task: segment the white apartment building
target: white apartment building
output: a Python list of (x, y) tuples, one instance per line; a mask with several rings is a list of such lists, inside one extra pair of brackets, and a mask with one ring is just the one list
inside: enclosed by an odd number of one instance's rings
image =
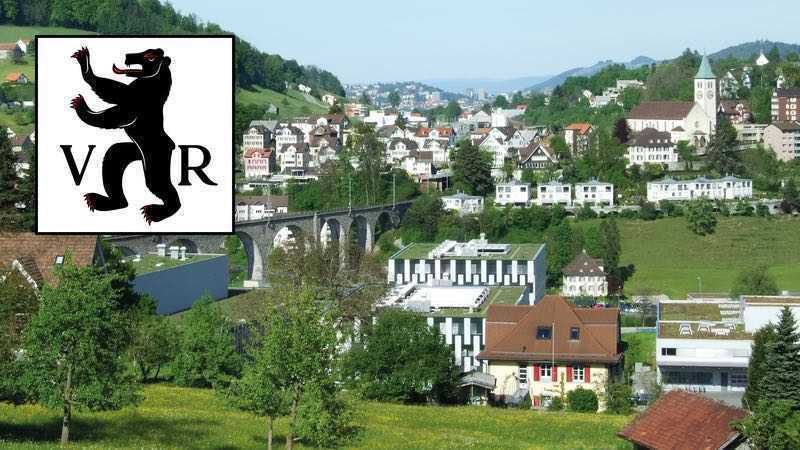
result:
[(590, 180), (592, 181), (575, 184), (575, 196), (574, 203), (577, 205), (591, 204), (589, 205), (601, 205), (614, 206), (614, 189), (613, 184), (607, 182), (603, 182), (595, 180)]
[(572, 205), (572, 192), (571, 185), (562, 183), (555, 181), (551, 181), (544, 184), (540, 184), (537, 189), (537, 196), (535, 202), (538, 206), (561, 204), (561, 205), (570, 206)]
[(686, 201), (703, 197), (713, 200), (725, 200), (744, 199), (752, 197), (752, 181), (731, 176), (727, 176), (719, 179), (708, 179), (701, 177), (691, 180), (676, 180), (669, 178), (647, 183), (647, 200), (655, 203), (661, 201)]
[(675, 149), (675, 143), (671, 140), (671, 132), (659, 131), (653, 128), (646, 128), (636, 134), (626, 148), (627, 167), (635, 165), (642, 166), (645, 164), (657, 164), (666, 166), (671, 169), (676, 168), (679, 160), (679, 156)]
[(484, 198), (480, 196), (476, 196), (468, 195), (460, 192), (456, 194), (440, 197), (443, 203), (444, 209), (457, 211), (460, 215), (471, 214), (479, 214), (483, 211), (484, 203)]
[(258, 220), (280, 214), (284, 214), (288, 213), (288, 196), (244, 196), (236, 198), (236, 214), (235, 218), (236, 222), (252, 220)]
[(769, 322), (777, 323), (783, 306), (789, 306), (796, 319), (800, 319), (800, 297), (784, 296), (743, 296), (737, 300), (723, 296), (705, 296), (691, 294), (687, 300), (661, 300), (658, 307), (658, 326), (656, 342), (656, 359), (658, 380), (665, 390), (680, 389), (704, 392), (743, 392), (747, 384), (747, 373), (753, 340), (752, 334)]
[(739, 145), (739, 149), (745, 149), (753, 147), (760, 143), (764, 143), (764, 133), (768, 125), (766, 124), (740, 123), (732, 124), (737, 131), (737, 140)]
[(243, 136), (243, 150), (254, 149), (264, 149), (268, 148), (271, 140), (271, 133), (268, 128), (260, 125), (255, 126), (251, 125)]
[(512, 181), (504, 183), (500, 183), (496, 185), (495, 204), (502, 206), (510, 205), (515, 206), (528, 206), (531, 200), (531, 191), (529, 183), (523, 183), (513, 179)]
[(774, 122), (765, 128), (763, 132), (763, 141), (765, 146), (772, 149), (778, 159), (782, 161), (789, 161), (800, 158), (800, 122), (795, 121), (793, 122)]
[(608, 283), (602, 260), (590, 257), (585, 249), (575, 257), (575, 259), (562, 270), (562, 295), (568, 297), (600, 297), (608, 295)]

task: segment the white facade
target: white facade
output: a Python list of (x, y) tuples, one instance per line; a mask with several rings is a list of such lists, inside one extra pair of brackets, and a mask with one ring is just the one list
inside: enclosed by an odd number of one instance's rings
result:
[(445, 210), (454, 210), (458, 212), (462, 215), (467, 214), (479, 214), (483, 211), (484, 203), (483, 197), (467, 195), (459, 192), (458, 194), (441, 197)]
[(270, 137), (267, 131), (259, 127), (250, 127), (243, 136), (243, 147), (245, 150), (252, 149), (264, 149), (269, 147), (269, 141)]
[(243, 158), (243, 162), (245, 174), (245, 178), (249, 179), (269, 176), (275, 169), (275, 168), (271, 166), (272, 163), (271, 150), (253, 150), (245, 151)]
[(608, 295), (608, 283), (605, 276), (594, 275), (596, 276), (564, 276), (562, 280), (562, 295), (569, 297), (581, 297), (585, 296), (594, 297), (603, 297)]
[(552, 181), (551, 182), (544, 184), (540, 184), (537, 189), (537, 196), (535, 202), (538, 206), (547, 205), (552, 205), (559, 204), (567, 206), (572, 206), (572, 192), (571, 185)]
[(746, 199), (752, 197), (752, 180), (728, 176), (720, 179), (699, 178), (692, 180), (680, 180), (666, 179), (647, 183), (647, 200), (655, 203), (661, 201), (686, 201), (703, 197), (713, 200), (723, 200)]
[(588, 182), (575, 184), (575, 198), (574, 203), (578, 205), (588, 204), (595, 205), (603, 205), (614, 206), (614, 188), (612, 183), (602, 182), (595, 180)]
[(496, 184), (495, 204), (502, 206), (510, 205), (521, 206), (528, 206), (531, 200), (531, 189), (529, 183), (523, 183), (516, 181), (505, 183)]

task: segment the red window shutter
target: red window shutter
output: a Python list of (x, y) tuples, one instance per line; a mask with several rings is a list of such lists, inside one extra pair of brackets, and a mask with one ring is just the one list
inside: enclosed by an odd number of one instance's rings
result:
[(573, 370), (572, 366), (567, 366), (566, 369), (566, 377), (567, 377), (566, 381), (568, 382), (572, 382), (573, 380)]
[(540, 397), (536, 396), (534, 396), (532, 400), (533, 400), (533, 407), (539, 407), (540, 405)]
[(539, 365), (534, 365), (533, 368), (533, 380), (535, 381), (539, 381), (540, 379), (540, 369)]
[(553, 383), (558, 381), (558, 366), (556, 365), (552, 365), (551, 379)]
[(591, 381), (590, 372), (590, 366), (586, 365), (584, 368), (584, 382), (588, 383)]

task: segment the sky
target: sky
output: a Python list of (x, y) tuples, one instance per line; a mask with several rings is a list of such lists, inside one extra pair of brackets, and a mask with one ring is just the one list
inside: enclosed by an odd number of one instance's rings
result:
[(731, 0), (725, 2), (703, 1), (596, 0), (592, 1), (479, 0), (342, 0), (338, 2), (313, 0), (169, 0), (178, 11), (197, 14), (198, 19), (216, 23), (266, 52), (332, 71), (343, 83), (443, 79), (503, 79), (520, 77), (552, 75), (574, 67), (589, 66), (601, 60), (628, 61), (641, 54), (657, 59), (675, 58), (687, 47), (711, 53), (729, 46), (759, 39), (800, 43), (800, 11), (795, 0), (762, 2)]

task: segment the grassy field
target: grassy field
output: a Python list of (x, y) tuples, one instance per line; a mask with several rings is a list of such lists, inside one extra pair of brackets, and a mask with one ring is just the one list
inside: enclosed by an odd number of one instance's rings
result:
[(254, 104), (266, 107), (270, 103), (276, 106), (279, 110), (279, 116), (282, 118), (288, 118), (313, 114), (323, 114), (328, 111), (328, 107), (312, 97), (313, 103), (305, 96), (301, 92), (294, 90), (288, 90), (286, 94), (259, 87), (250, 90), (238, 89), (236, 95), (237, 101), (246, 104)]
[(618, 221), (622, 239), (622, 253), (619, 265), (635, 264), (635, 272), (625, 285), (625, 292), (629, 295), (648, 290), (666, 294), (673, 298), (684, 298), (688, 292), (698, 292), (700, 276), (703, 292), (729, 292), (735, 278), (741, 270), (757, 264), (765, 264), (782, 290), (800, 290), (800, 219), (787, 217), (771, 219), (751, 217), (720, 217), (715, 234), (699, 237), (688, 230), (685, 218), (666, 218), (653, 221), (625, 220)]
[[(528, 410), (502, 409), (474, 406), (451, 407), (415, 406), (362, 402), (357, 402), (356, 433), (345, 448), (364, 449), (450, 449), (479, 448), (504, 449), (625, 449), (632, 447), (614, 435), (632, 418), (601, 414), (541, 413)], [(95, 413), (78, 413), (73, 416), (72, 447), (84, 449), (234, 449), (265, 448), (264, 420), (227, 408), (211, 391), (150, 384), (145, 389), (145, 400), (140, 406), (115, 412)], [(36, 406), (13, 407), (0, 403), (0, 447), (14, 449), (56, 449), (60, 428), (60, 417), (57, 411), (49, 411)], [(276, 440), (281, 441), (277, 448), (282, 448), (288, 422), (282, 418), (276, 424)]]
[(0, 43), (6, 43), (15, 42), (19, 39), (33, 39), (36, 34), (67, 34), (71, 35), (78, 34), (97, 34), (93, 32), (69, 28), (44, 26), (25, 26), (3, 25), (0, 28)]
[(636, 362), (641, 362), (655, 368), (656, 333), (639, 332), (641, 333), (627, 333), (622, 335), (622, 340), (627, 344), (627, 348), (625, 352), (625, 367), (627, 372), (632, 371)]

